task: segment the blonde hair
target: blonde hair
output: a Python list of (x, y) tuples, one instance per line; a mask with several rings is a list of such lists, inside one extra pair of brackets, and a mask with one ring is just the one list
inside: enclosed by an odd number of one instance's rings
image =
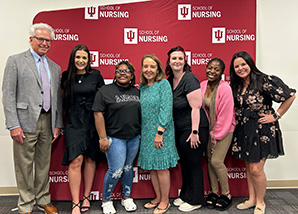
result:
[[(157, 70), (159, 71), (155, 79), (155, 81), (160, 81), (165, 78), (165, 73), (162, 65), (159, 59), (153, 54), (145, 54), (142, 59), (142, 64), (141, 64), (143, 68), (143, 63), (146, 58), (150, 58), (156, 62), (158, 67)], [(148, 81), (147, 80), (144, 76), (142, 71), (141, 73), (141, 84), (146, 85)]]

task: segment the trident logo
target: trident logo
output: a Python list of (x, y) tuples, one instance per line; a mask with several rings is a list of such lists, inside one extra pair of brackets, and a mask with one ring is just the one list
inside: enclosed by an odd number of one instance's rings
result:
[(189, 65), (191, 65), (191, 51), (185, 51), (186, 56), (186, 60)]
[(98, 7), (96, 6), (93, 7), (93, 6), (89, 7), (85, 7), (85, 19), (98, 19)]
[(217, 28), (212, 28), (212, 43), (225, 43), (225, 27), (219, 27)]
[(191, 4), (178, 4), (178, 20), (191, 20)]
[(137, 44), (138, 42), (138, 29), (136, 28), (124, 28), (124, 44)]
[(96, 56), (93, 54), (92, 53), (90, 57), (91, 57), (90, 61), (92, 65), (96, 60)]
[(94, 67), (98, 67), (99, 66), (98, 57), (99, 55), (98, 51), (90, 51), (90, 58), (91, 66)]
[(91, 191), (90, 194), (90, 200), (99, 200), (100, 199), (99, 196), (99, 191)]
[(180, 10), (182, 12), (180, 12), (183, 17), (183, 18), (187, 18), (186, 17), (188, 14), (188, 9), (189, 8), (184, 7), (180, 8)]
[(131, 43), (135, 37), (135, 32), (134, 32), (130, 30), (130, 31), (127, 32), (127, 40), (128, 38)]
[(222, 40), (223, 35), (223, 31), (219, 30), (218, 30), (214, 32), (215, 34), (215, 38), (218, 40), (216, 41), (220, 41), (221, 38)]
[(133, 177), (133, 183), (138, 183), (138, 167), (133, 167), (134, 176)]
[(96, 7), (88, 7), (88, 13), (90, 17), (93, 17), (95, 15), (96, 11)]

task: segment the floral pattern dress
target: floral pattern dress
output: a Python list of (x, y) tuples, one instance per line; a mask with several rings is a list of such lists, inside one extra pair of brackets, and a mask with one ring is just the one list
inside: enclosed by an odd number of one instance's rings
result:
[[(175, 144), (175, 140), (174, 125), (172, 113), (173, 109), (173, 97), (170, 84), (166, 79), (156, 82), (150, 86), (140, 84), (141, 121), (141, 143), (139, 156), (138, 161), (138, 166), (146, 170), (160, 170), (167, 169), (171, 167), (175, 167), (179, 158)], [(165, 129), (163, 136), (163, 146), (161, 149), (157, 149), (154, 144), (154, 141), (158, 126), (164, 127)]]
[(272, 158), (276, 158), (280, 155), (284, 155), (282, 139), (278, 121), (264, 124), (258, 123), (258, 119), (260, 118), (259, 114), (263, 113), (268, 114), (272, 114), (275, 112), (272, 106), (272, 101), (278, 102), (282, 102), (293, 96), (296, 90), (288, 87), (279, 77), (264, 75), (263, 77), (262, 91), (260, 92), (253, 89), (249, 85), (244, 94), (241, 94), (242, 90), (241, 86), (237, 92), (237, 99), (235, 102), (235, 108), (236, 125), (234, 133), (234, 137), (232, 143), (232, 153), (233, 157), (249, 162), (258, 162), (262, 159)]

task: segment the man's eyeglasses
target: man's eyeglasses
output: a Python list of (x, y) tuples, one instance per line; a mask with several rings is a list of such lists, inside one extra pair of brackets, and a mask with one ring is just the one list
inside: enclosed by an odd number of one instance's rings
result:
[(52, 40), (39, 37), (34, 36), (32, 37), (36, 39), (41, 43), (45, 42), (44, 41), (48, 44), (52, 42)]
[(127, 74), (131, 71), (129, 69), (123, 70), (118, 69), (114, 72), (117, 74), (119, 74), (123, 72), (123, 73)]

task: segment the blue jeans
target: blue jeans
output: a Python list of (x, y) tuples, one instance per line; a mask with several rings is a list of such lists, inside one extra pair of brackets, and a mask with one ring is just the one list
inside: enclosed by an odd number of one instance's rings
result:
[(133, 162), (138, 152), (140, 141), (140, 136), (130, 139), (121, 139), (112, 137), (108, 137), (110, 141), (109, 151), (105, 153), (107, 158), (108, 166), (108, 170), (105, 175), (103, 186), (102, 200), (109, 201), (111, 197), (112, 192), (114, 188), (118, 182), (119, 178), (121, 179), (122, 187), (122, 198), (129, 198), (131, 193), (132, 184), (133, 178)]

